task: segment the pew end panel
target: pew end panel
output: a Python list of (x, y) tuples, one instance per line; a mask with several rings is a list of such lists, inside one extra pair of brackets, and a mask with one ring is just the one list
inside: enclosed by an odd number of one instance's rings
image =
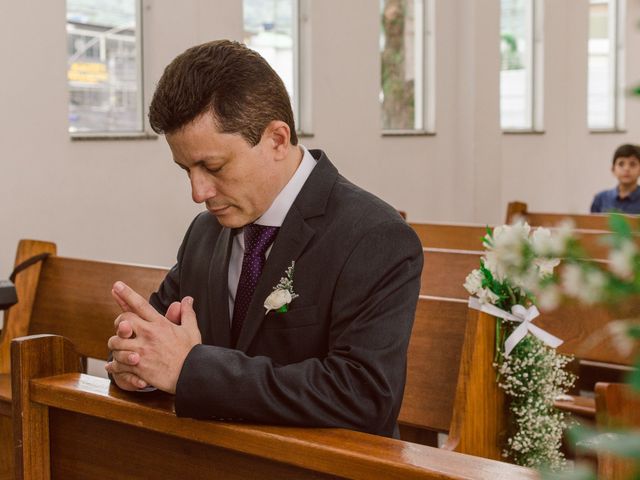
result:
[(50, 460), (48, 418), (48, 409), (41, 405), (31, 402), (30, 380), (62, 373), (81, 371), (82, 363), (71, 342), (63, 337), (48, 335), (22, 337), (13, 340), (11, 349), (13, 369), (12, 376), (13, 429), (15, 452), (15, 477), (24, 479), (49, 478), (48, 467)]
[(500, 388), (496, 379), (496, 371), (493, 365), (495, 352), (496, 318), (476, 310), (469, 309), (464, 340), (464, 344), (455, 396), (454, 411), (449, 438), (445, 448), (469, 454), (497, 460), (502, 459), (502, 447), (506, 440), (508, 416), (504, 392)]
[[(38, 262), (16, 276), (15, 285), (19, 302), (7, 310), (4, 315), (4, 323), (0, 338), (0, 374), (8, 374), (10, 370), (10, 343), (15, 338), (27, 335), (29, 331), (29, 324), (34, 304), (37, 287), (42, 266), (42, 262)], [(34, 256), (45, 253), (56, 256), (57, 248), (54, 243), (35, 240), (24, 239), (19, 241), (14, 265), (17, 265)]]

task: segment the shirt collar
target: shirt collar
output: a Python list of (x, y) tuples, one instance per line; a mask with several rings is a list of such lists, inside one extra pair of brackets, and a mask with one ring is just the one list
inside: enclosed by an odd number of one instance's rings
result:
[(616, 200), (621, 201), (636, 201), (640, 199), (640, 186), (636, 186), (635, 190), (632, 191), (628, 196), (624, 197), (625, 198), (620, 197), (618, 187), (615, 188)]
[(301, 162), (296, 171), (289, 181), (276, 197), (267, 211), (253, 223), (257, 224), (280, 227), (295, 200), (316, 164), (316, 161), (307, 149), (303, 145), (298, 145), (304, 154)]

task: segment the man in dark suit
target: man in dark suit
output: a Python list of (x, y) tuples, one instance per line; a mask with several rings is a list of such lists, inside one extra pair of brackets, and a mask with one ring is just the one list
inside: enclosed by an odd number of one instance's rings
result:
[(116, 334), (108, 341), (114, 357), (106, 369), (122, 389), (137, 390), (151, 385), (176, 395), (176, 413), (182, 416), (316, 427), (341, 427), (390, 436), (395, 434), (405, 381), (407, 348), (417, 302), (423, 253), (419, 240), (393, 208), (344, 179), (321, 150), (308, 150), (298, 144), (288, 95), (280, 78), (258, 54), (235, 42), (217, 41), (188, 49), (168, 66), (159, 83), (151, 105), (150, 120), (154, 130), (165, 135), (176, 163), (188, 173), (194, 202), (205, 203), (208, 211), (195, 217), (179, 249), (177, 262), (149, 303), (121, 282), (115, 283), (113, 294), (125, 312), (116, 319)]

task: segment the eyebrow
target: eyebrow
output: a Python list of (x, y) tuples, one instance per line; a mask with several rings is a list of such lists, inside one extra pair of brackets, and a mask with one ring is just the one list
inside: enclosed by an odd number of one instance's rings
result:
[[(194, 161), (193, 167), (204, 166), (206, 162), (210, 161), (214, 161), (214, 162), (218, 160), (222, 162), (224, 162), (224, 161), (223, 157), (219, 156), (209, 156), (202, 159), (195, 162)], [(179, 167), (184, 169), (188, 169), (190, 167), (187, 167), (174, 158), (174, 163), (176, 163)]]

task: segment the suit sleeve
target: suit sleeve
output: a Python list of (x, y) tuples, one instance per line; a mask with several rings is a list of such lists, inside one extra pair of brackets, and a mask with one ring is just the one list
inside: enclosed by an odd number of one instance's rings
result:
[(197, 221), (197, 216), (192, 222), (185, 235), (178, 251), (176, 264), (170, 269), (157, 291), (150, 295), (149, 302), (160, 314), (164, 315), (172, 302), (181, 300), (180, 289), (180, 275), (181, 265), (185, 249), (192, 231)]
[(331, 320), (328, 355), (323, 358), (310, 358), (295, 364), (278, 366), (265, 356), (251, 357), (239, 351), (214, 346), (198, 345), (187, 356), (177, 384), (176, 397), (176, 414), (184, 416), (315, 427), (341, 427), (392, 436), (401, 404), (406, 374), (406, 354), (417, 302), (423, 258), (420, 242), (410, 228), (402, 221), (394, 220), (377, 226), (362, 235), (345, 262), (336, 284), (331, 306)]

